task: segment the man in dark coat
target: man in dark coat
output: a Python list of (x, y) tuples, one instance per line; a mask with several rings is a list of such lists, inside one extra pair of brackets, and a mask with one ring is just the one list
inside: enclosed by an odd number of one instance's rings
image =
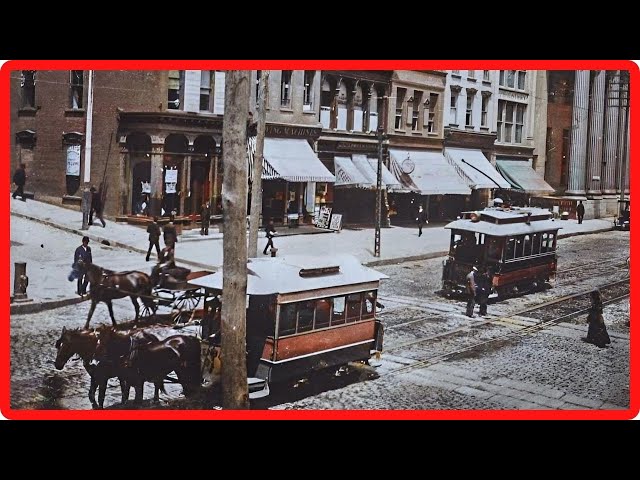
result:
[(102, 196), (100, 191), (97, 191), (95, 186), (90, 187), (91, 197), (91, 205), (88, 224), (91, 225), (93, 224), (93, 215), (95, 214), (96, 218), (100, 220), (102, 224), (103, 228), (106, 227), (106, 223), (103, 217), (103, 213)]
[[(81, 260), (85, 263), (92, 263), (92, 257), (91, 248), (88, 246), (89, 242), (89, 237), (85, 236), (82, 239), (82, 244), (76, 248), (74, 255), (74, 267), (76, 266), (79, 260)], [(76, 293), (81, 296), (87, 294), (86, 290), (88, 283), (88, 279), (86, 274), (79, 274), (77, 281), (77, 289)]]
[(160, 257), (160, 248), (159, 244), (160, 232), (160, 228), (157, 222), (158, 218), (153, 216), (153, 222), (148, 225), (147, 229), (149, 245), (148, 250), (146, 256), (146, 261), (149, 261), (150, 255), (153, 247), (155, 247), (156, 251), (158, 257)]
[(268, 250), (271, 246), (271, 248), (275, 248), (273, 242), (273, 237), (274, 237), (276, 233), (273, 221), (271, 219), (265, 228), (266, 236), (268, 240), (266, 245), (263, 251), (263, 254), (266, 255), (268, 254)]
[(201, 228), (200, 235), (208, 235), (210, 220), (211, 211), (210, 204), (207, 200), (201, 207)]
[(467, 300), (466, 315), (471, 318), (474, 316), (473, 313), (475, 307), (475, 303), (478, 289), (477, 286), (477, 282), (478, 268), (475, 266), (473, 266), (471, 271), (467, 274), (466, 279), (466, 286)]
[(416, 221), (418, 226), (418, 230), (419, 230), (418, 236), (422, 236), (422, 229), (425, 224), (428, 224), (427, 216), (426, 212), (420, 204), (417, 214)]
[(22, 201), (26, 202), (26, 198), (24, 192), (24, 186), (26, 182), (26, 178), (25, 165), (21, 163), (16, 170), (13, 177), (13, 182), (17, 187), (15, 191), (12, 196), (14, 199), (18, 196), (20, 196)]
[(585, 208), (582, 201), (579, 201), (579, 203), (576, 207), (576, 212), (578, 220), (578, 224), (582, 224), (584, 215), (585, 213)]
[(487, 310), (488, 300), (491, 289), (491, 277), (486, 267), (482, 267), (480, 271), (476, 273), (476, 300), (479, 305), (479, 315), (482, 316), (487, 315)]
[(175, 226), (171, 220), (170, 222), (163, 227), (163, 239), (166, 246), (170, 246), (175, 249), (175, 244), (177, 241), (177, 232)]

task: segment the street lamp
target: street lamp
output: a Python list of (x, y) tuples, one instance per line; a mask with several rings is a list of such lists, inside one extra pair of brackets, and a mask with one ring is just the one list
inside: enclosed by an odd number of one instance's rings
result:
[(384, 129), (381, 125), (377, 127), (378, 149), (377, 177), (376, 190), (375, 219), (374, 256), (380, 257), (381, 223), (381, 200), (382, 178), (382, 146), (384, 138)]

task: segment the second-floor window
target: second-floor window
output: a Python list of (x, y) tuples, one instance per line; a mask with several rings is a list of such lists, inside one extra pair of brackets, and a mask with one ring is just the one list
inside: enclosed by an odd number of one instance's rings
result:
[(526, 106), (523, 104), (501, 100), (498, 101), (497, 129), (497, 141), (504, 143), (522, 143), (524, 128), (524, 122)]
[(212, 71), (201, 70), (200, 95), (200, 111), (212, 111), (212, 84), (213, 86), (212, 77)]
[(437, 128), (436, 121), (436, 110), (438, 98), (438, 94), (430, 93), (429, 96), (428, 103), (425, 103), (425, 123), (428, 133), (435, 133)]
[(466, 103), (465, 126), (473, 126), (473, 106), (475, 94), (469, 91), (467, 91)]
[(71, 108), (74, 109), (83, 109), (83, 70), (70, 70), (70, 86)]
[(422, 102), (422, 98), (423, 92), (414, 91), (414, 97), (411, 123), (412, 127), (412, 131), (420, 131), (422, 126), (419, 120), (420, 118), (420, 107)]
[(489, 70), (483, 70), (483, 81), (489, 82), (490, 80), (490, 75)]
[(256, 73), (255, 93), (255, 99), (256, 103), (258, 102), (259, 98), (259, 91), (261, 74), (261, 70), (257, 70)]
[(457, 109), (458, 95), (458, 91), (454, 90), (451, 91), (450, 108), (450, 124), (458, 125), (457, 124)]
[(490, 96), (488, 95), (483, 95), (482, 97), (481, 112), (481, 126), (483, 127), (487, 127), (488, 125), (488, 112)]
[(315, 71), (311, 70), (305, 70), (304, 72), (303, 107), (303, 111), (313, 111), (313, 101), (314, 91), (313, 91), (315, 75)]
[(394, 125), (395, 129), (400, 130), (404, 129), (403, 121), (404, 115), (404, 109), (406, 90), (405, 88), (400, 88), (400, 86), (397, 90), (396, 102), (395, 121)]
[(35, 108), (35, 78), (36, 70), (23, 70), (21, 73), (21, 84), (22, 108)]
[(292, 71), (283, 70), (281, 76), (281, 106), (287, 107), (291, 107), (291, 87)]
[(181, 86), (183, 82), (184, 76), (184, 72), (177, 70), (169, 70), (168, 75), (168, 88), (167, 101), (168, 109), (180, 109), (180, 98)]
[(468, 70), (467, 73), (467, 78), (470, 79), (475, 79), (475, 70)]

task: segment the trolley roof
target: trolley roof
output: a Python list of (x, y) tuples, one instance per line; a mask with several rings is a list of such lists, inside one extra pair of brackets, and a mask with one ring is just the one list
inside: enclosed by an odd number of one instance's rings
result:
[(444, 227), (453, 230), (460, 230), (496, 236), (513, 236), (552, 231), (556, 231), (562, 228), (561, 224), (552, 218), (552, 213), (545, 209), (535, 207), (523, 208), (514, 207), (510, 208), (491, 207), (475, 212), (463, 212), (463, 218), (449, 223)]
[[(354, 256), (343, 254), (334, 255), (323, 257), (298, 255), (249, 259), (248, 266), (247, 295), (265, 295), (291, 293), (315, 290), (323, 288), (357, 284), (375, 281), (389, 277), (382, 273), (365, 266)], [(187, 282), (192, 285), (209, 289), (222, 290), (223, 278), (223, 273), (221, 269), (215, 273)]]

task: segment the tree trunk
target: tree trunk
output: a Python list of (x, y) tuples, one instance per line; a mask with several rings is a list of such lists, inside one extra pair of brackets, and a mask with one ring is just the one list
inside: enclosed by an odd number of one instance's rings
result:
[(246, 364), (246, 312), (247, 266), (246, 217), (247, 205), (247, 180), (246, 135), (249, 106), (249, 71), (228, 70), (226, 74), (225, 87), (225, 106), (223, 126), (223, 192), (222, 196), (224, 219), (223, 252), (223, 296), (221, 316), (221, 335), (222, 362), (221, 372), (223, 409), (249, 409), (249, 403)]
[(255, 258), (258, 254), (258, 233), (260, 225), (260, 217), (262, 205), (262, 181), (264, 140), (266, 124), (266, 99), (268, 95), (268, 90), (269, 70), (262, 70), (259, 87), (257, 108), (258, 112), (257, 128), (256, 149), (253, 166), (252, 179), (250, 220), (249, 241), (248, 253), (250, 257)]

